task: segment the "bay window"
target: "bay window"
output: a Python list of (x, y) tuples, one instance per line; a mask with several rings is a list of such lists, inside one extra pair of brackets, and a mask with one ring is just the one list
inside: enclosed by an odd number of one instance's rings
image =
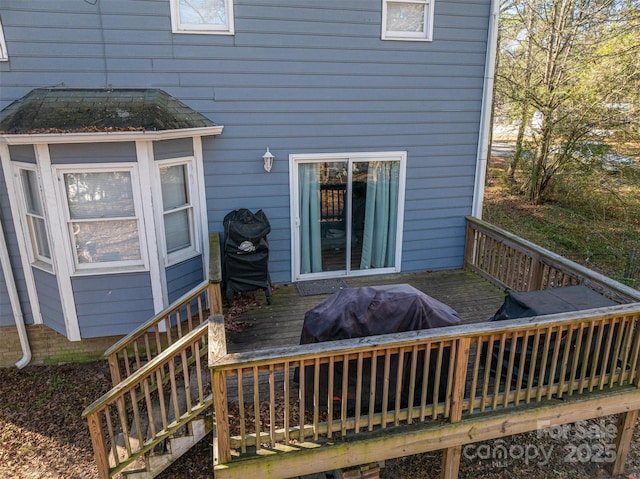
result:
[(22, 194), (24, 201), (24, 214), (26, 226), (28, 233), (28, 239), (31, 245), (31, 262), (48, 265), (52, 264), (48, 233), (46, 224), (39, 180), (35, 168), (25, 167), (18, 168), (20, 178), (20, 182), (19, 186), (22, 190)]
[(144, 267), (141, 236), (140, 203), (134, 168), (118, 166), (113, 169), (97, 168), (86, 170), (59, 170), (59, 177), (63, 190), (67, 227), (70, 240), (75, 271), (110, 268)]
[(193, 167), (190, 160), (178, 161), (174, 160), (170, 162), (163, 162), (159, 164), (159, 173), (162, 204), (163, 225), (167, 263), (171, 264), (197, 252), (194, 227), (194, 197), (191, 171)]

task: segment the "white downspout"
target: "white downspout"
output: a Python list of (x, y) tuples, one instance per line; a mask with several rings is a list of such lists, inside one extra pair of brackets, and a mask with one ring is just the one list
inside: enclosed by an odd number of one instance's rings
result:
[(11, 267), (4, 231), (0, 220), (0, 264), (5, 280), (15, 321), (23, 353), (23, 357), (15, 364), (20, 369), (26, 366), (31, 360), (31, 349), (29, 344), (24, 320), (13, 273)]
[(472, 211), (471, 213), (473, 217), (482, 218), (483, 200), (489, 151), (489, 143), (491, 124), (491, 114), (493, 98), (494, 82), (496, 62), (500, 0), (491, 0), (491, 9), (488, 30), (487, 49), (482, 103), (479, 134), (474, 192)]

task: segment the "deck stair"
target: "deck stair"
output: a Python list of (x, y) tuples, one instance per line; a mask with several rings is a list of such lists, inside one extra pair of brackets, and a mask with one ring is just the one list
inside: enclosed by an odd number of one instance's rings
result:
[(226, 354), (219, 282), (205, 281), (110, 348), (105, 354), (108, 359), (114, 388), (85, 409), (83, 415), (88, 421), (100, 478), (106, 479), (119, 473), (124, 477), (135, 479), (149, 479), (155, 477), (212, 431), (214, 422), (212, 405), (211, 376), (208, 364), (211, 331), (222, 331), (220, 338), (213, 337)]
[(155, 477), (167, 468), (174, 462), (191, 449), (213, 429), (213, 421), (211, 415), (193, 420), (189, 423), (189, 433), (185, 435), (173, 435), (163, 442), (163, 446), (161, 451), (154, 450), (146, 453), (145, 455), (126, 469), (122, 471), (122, 475), (128, 479), (151, 479)]
[[(123, 476), (129, 479), (150, 479), (156, 476), (193, 447), (213, 429), (213, 418), (211, 409), (204, 411), (185, 425), (177, 429), (165, 439), (157, 442), (153, 448), (139, 457), (122, 471)], [(151, 410), (153, 414), (140, 414), (139, 427), (135, 419), (130, 426), (130, 439), (132, 449), (141, 449), (145, 444), (139, 442), (138, 426), (143, 438), (153, 438), (157, 432), (163, 429), (162, 409), (160, 397), (155, 397)], [(183, 381), (176, 381), (176, 396), (166, 391), (164, 399), (166, 406), (166, 418), (169, 425), (176, 423), (176, 411), (182, 411), (186, 409), (188, 391), (194, 391), (199, 387), (197, 380), (198, 375), (193, 366), (189, 370), (189, 387), (185, 389)], [(126, 457), (126, 448), (124, 440), (124, 433), (119, 433), (116, 439), (116, 445), (110, 452), (110, 466), (115, 466), (114, 454), (118, 455), (119, 461)], [(210, 374), (202, 376), (202, 384), (205, 390), (210, 390)], [(211, 403), (211, 392), (206, 399), (207, 403)]]

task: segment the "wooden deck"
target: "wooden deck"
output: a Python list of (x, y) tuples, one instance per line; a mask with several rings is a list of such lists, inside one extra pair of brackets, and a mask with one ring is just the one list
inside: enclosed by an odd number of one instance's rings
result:
[[(330, 295), (300, 296), (294, 283), (275, 287), (273, 291), (271, 305), (267, 304), (263, 294), (259, 292), (244, 294), (255, 294), (259, 304), (239, 317), (238, 321), (246, 322), (250, 325), (241, 332), (227, 332), (227, 349), (229, 353), (250, 351), (277, 347), (298, 345), (305, 313)], [(474, 273), (461, 270), (444, 271), (347, 278), (346, 282), (348, 287), (372, 286), (390, 284), (409, 284), (430, 296), (452, 307), (460, 315), (463, 324), (482, 322), (493, 316), (504, 300), (505, 295), (503, 291)]]
[[(457, 478), (462, 445), (538, 429), (541, 421), (551, 426), (620, 413), (613, 474), (622, 474), (640, 405), (640, 298), (639, 292), (475, 218), (468, 218), (463, 270), (348, 278), (346, 287), (407, 283), (457, 310), (463, 322), (460, 326), (298, 346), (305, 313), (330, 295), (300, 296), (296, 285), (276, 286), (270, 305), (259, 291), (257, 304), (236, 320), (248, 327), (226, 334), (218, 276), (214, 275), (111, 347), (108, 353), (114, 388), (85, 409), (100, 477), (106, 479), (137, 465), (143, 456), (146, 469), (139, 478), (158, 473), (198, 440), (199, 423), (209, 424), (215, 416), (216, 438), (214, 445), (215, 469), (218, 478), (259, 477), (284, 478), (439, 449), (444, 450), (441, 478)], [(487, 322), (503, 302), (506, 288), (527, 293), (580, 284), (618, 304), (604, 308), (508, 321)], [(531, 343), (531, 355), (515, 354), (517, 341)], [(171, 457), (153, 452), (164, 440), (170, 440)], [(147, 417), (150, 424), (145, 433), (142, 427)], [(306, 371), (295, 380), (295, 369)], [(476, 353), (482, 350), (493, 352), (484, 356)], [(188, 435), (179, 435), (186, 425)]]

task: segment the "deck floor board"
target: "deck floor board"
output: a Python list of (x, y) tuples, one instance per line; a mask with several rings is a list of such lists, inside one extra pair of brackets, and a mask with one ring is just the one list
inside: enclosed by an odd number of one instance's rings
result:
[[(244, 294), (255, 294), (259, 304), (251, 308), (237, 319), (251, 325), (242, 331), (227, 333), (228, 352), (239, 352), (298, 345), (305, 313), (330, 295), (300, 296), (295, 284), (277, 285), (273, 291), (271, 305), (267, 304), (261, 292), (249, 293)], [(346, 278), (347, 287), (373, 286), (378, 285), (407, 283), (434, 298), (450, 306), (458, 312), (464, 324), (484, 321), (491, 317), (504, 301), (504, 291), (473, 273), (460, 270), (443, 271)]]

